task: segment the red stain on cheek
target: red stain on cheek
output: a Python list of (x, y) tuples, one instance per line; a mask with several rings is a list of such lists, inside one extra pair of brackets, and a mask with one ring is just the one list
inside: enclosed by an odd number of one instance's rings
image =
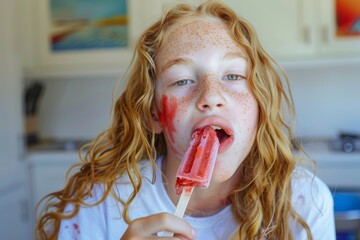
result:
[(163, 112), (159, 111), (158, 110), (158, 115), (160, 123), (163, 127), (165, 129), (167, 129), (171, 139), (171, 141), (174, 141), (173, 137), (173, 133), (176, 132), (174, 121), (178, 107), (177, 99), (173, 97), (169, 98), (168, 96), (164, 95), (163, 94), (162, 101)]

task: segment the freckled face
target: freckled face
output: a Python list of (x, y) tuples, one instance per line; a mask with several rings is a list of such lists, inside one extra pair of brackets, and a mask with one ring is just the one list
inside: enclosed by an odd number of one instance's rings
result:
[(258, 105), (247, 85), (246, 80), (248, 68), (244, 51), (231, 38), (225, 25), (215, 18), (196, 18), (186, 22), (182, 22), (172, 27), (168, 34), (168, 38), (160, 49), (155, 60), (158, 77), (155, 88), (155, 106), (159, 122), (166, 138), (168, 164), (173, 164), (174, 168), (178, 166), (189, 145), (192, 133), (197, 129), (209, 125), (221, 126), (232, 137), (221, 143), (213, 175), (212, 182), (223, 182), (231, 178), (249, 152), (253, 144), (257, 130), (258, 112)]

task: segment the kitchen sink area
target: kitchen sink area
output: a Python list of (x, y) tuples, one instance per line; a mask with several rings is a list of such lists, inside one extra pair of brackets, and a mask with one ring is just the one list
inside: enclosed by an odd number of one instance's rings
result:
[(79, 139), (66, 139), (60, 140), (56, 139), (58, 140), (43, 140), (33, 145), (28, 148), (29, 152), (71, 152), (78, 151), (82, 146), (90, 141), (91, 140)]
[(334, 203), (335, 217), (337, 236), (337, 240), (347, 240), (352, 239), (356, 240), (360, 239), (360, 158), (360, 150), (358, 147), (359, 138), (340, 135), (340, 137), (333, 139), (305, 139), (302, 141), (303, 147), (309, 157), (305, 156), (303, 157), (315, 160), (316, 164), (315, 172), (329, 187), (332, 192)]

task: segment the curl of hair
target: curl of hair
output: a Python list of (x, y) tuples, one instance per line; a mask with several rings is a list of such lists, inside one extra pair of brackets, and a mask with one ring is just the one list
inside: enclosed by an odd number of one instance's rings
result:
[[(233, 214), (240, 226), (237, 236), (238, 239), (294, 239), (287, 224), (292, 217), (307, 231), (308, 239), (312, 239), (310, 228), (291, 206), (291, 176), (297, 162), (293, 155), (291, 141), (293, 133), (285, 118), (287, 111), (290, 117), (294, 116), (291, 90), (283, 86), (282, 77), (288, 87), (289, 85), (286, 75), (270, 56), (263, 50), (251, 25), (225, 5), (218, 1), (207, 0), (196, 8), (186, 4), (179, 4), (166, 12), (161, 19), (148, 28), (139, 39), (136, 45), (130, 74), (124, 93), (115, 101), (110, 127), (79, 152), (86, 150), (86, 155), (79, 154), (81, 162), (72, 167), (80, 169), (69, 178), (64, 189), (47, 195), (39, 202), (38, 206), (45, 206), (35, 229), (37, 237), (41, 239), (56, 239), (62, 219), (69, 219), (77, 214), (86, 197), (91, 196), (93, 184), (102, 184), (105, 190), (101, 199), (93, 205), (101, 204), (111, 193), (124, 207), (123, 218), (129, 223), (128, 211), (129, 206), (141, 188), (142, 182), (137, 163), (144, 158), (151, 161), (154, 172), (156, 166), (154, 156), (165, 153), (165, 143), (162, 135), (155, 135), (153, 129), (151, 111), (154, 93), (154, 82), (156, 75), (154, 60), (158, 50), (166, 40), (166, 34), (171, 26), (186, 19), (193, 17), (211, 16), (221, 19), (228, 27), (232, 37), (247, 54), (249, 66), (248, 85), (257, 100), (259, 107), (259, 116), (257, 136), (250, 153), (243, 163), (241, 169), (243, 178), (237, 189), (232, 192), (229, 197), (233, 207)], [(117, 178), (124, 174), (128, 174), (134, 189), (133, 194), (127, 199), (120, 199), (112, 190)], [(63, 214), (66, 204), (74, 204), (74, 211), (67, 214)]]

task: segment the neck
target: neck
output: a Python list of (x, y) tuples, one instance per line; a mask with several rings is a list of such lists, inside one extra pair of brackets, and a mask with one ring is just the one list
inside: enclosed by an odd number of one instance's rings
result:
[[(229, 204), (228, 197), (232, 190), (234, 190), (235, 182), (235, 178), (233, 177), (228, 180), (224, 182), (220, 183), (210, 183), (209, 188), (205, 189), (195, 188), (190, 199), (185, 215), (196, 216), (207, 216), (212, 215), (220, 211), (225, 208)], [(162, 172), (164, 173), (164, 177), (163, 182), (168, 195), (173, 203), (177, 205), (180, 195), (177, 196), (175, 186), (177, 169), (180, 162), (176, 163), (175, 161), (170, 163), (167, 158), (164, 158), (162, 165)]]

